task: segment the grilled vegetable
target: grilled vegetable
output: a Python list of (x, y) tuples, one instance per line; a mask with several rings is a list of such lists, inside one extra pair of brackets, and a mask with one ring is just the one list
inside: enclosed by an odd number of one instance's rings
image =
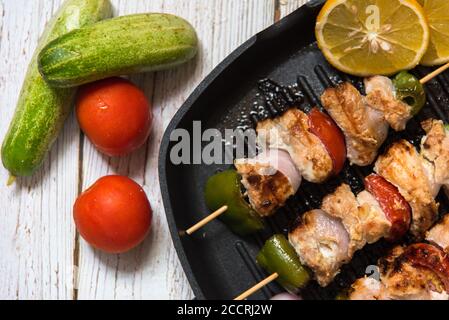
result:
[(232, 231), (240, 235), (244, 235), (259, 231), (264, 228), (262, 220), (243, 197), (241, 190), (240, 177), (235, 170), (228, 170), (217, 174), (209, 178), (206, 184), (205, 191), (205, 198), (207, 206), (211, 211), (215, 211), (224, 205), (228, 205), (228, 210), (223, 214), (220, 217)]
[(445, 287), (447, 292), (449, 293), (449, 258), (445, 252), (436, 246), (422, 243), (412, 245), (406, 248), (401, 258), (402, 260), (406, 260), (410, 262), (413, 266), (421, 267), (429, 269), (435, 273), (440, 279), (443, 283)]
[(42, 51), (39, 56), (39, 69), (47, 82), (56, 87), (71, 87), (114, 76), (139, 72), (153, 71), (173, 67), (188, 61), (196, 54), (198, 46), (197, 36), (192, 26), (186, 21), (176, 16), (167, 14), (137, 14), (110, 19), (85, 28), (73, 31), (49, 43)]
[(37, 65), (37, 52), (49, 41), (74, 29), (91, 24), (99, 20), (110, 17), (112, 13), (110, 4), (108, 0), (67, 0), (48, 24), (41, 38), (35, 54), (29, 66), (20, 95), (15, 114), (2, 146), (2, 160), (5, 167), (14, 176), (28, 176), (33, 174), (43, 161), (45, 156), (61, 129), (66, 118), (70, 111), (74, 90), (70, 89), (55, 89), (51, 87), (44, 81), (39, 73)]
[(294, 249), (284, 236), (278, 234), (269, 239), (262, 248), (257, 257), (258, 264), (271, 274), (276, 272), (279, 276), (277, 280), (285, 289), (291, 292), (297, 291), (299, 289), (304, 287), (310, 281), (310, 273), (308, 269), (302, 265)]
[(368, 192), (370, 192), (379, 203), (388, 220), (390, 221), (392, 225), (389, 240), (395, 240), (399, 239), (405, 235), (409, 229), (411, 221), (411, 209), (409, 204), (399, 192), (397, 188), (381, 176), (374, 174), (372, 174), (365, 178), (365, 186)]
[(324, 145), (333, 161), (333, 171), (334, 175), (338, 175), (341, 171), (346, 161), (346, 147), (345, 138), (341, 130), (329, 116), (321, 112), (317, 108), (313, 108), (309, 114), (310, 131), (318, 137)]
[(335, 300), (348, 300), (349, 296), (348, 298), (348, 292), (347, 290), (343, 290), (337, 294), (335, 298)]
[(405, 71), (398, 73), (393, 80), (393, 83), (395, 87), (396, 94), (396, 98), (406, 103), (412, 107), (412, 115), (415, 115), (420, 112), (426, 101), (426, 97), (424, 89), (421, 83), (416, 77)]

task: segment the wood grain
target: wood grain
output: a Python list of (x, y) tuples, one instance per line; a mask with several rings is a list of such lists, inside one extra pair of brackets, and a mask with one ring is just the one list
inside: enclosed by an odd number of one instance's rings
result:
[[(0, 170), (0, 250), (2, 254), (0, 261), (0, 299), (70, 299), (72, 295), (74, 229), (71, 214), (71, 207), (77, 192), (79, 131), (76, 122), (72, 116), (40, 170), (31, 178), (19, 179), (14, 186), (7, 188), (5, 184), (8, 174), (5, 169)], [(15, 1), (2, 1), (0, 5), (1, 32), (0, 53), (0, 95), (2, 99), (2, 116), (0, 120), (0, 137), (5, 135), (16, 104), (28, 63), (36, 46), (38, 38), (46, 22), (63, 1), (38, 1), (19, 0)]]
[(300, 7), (307, 2), (309, 1), (307, 0), (278, 0), (279, 2), (279, 18), (282, 18), (289, 14)]

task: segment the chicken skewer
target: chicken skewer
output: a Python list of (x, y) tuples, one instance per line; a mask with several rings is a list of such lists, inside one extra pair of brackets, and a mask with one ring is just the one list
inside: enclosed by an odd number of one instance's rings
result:
[(400, 141), (394, 145), (376, 161), (375, 174), (368, 176), (365, 180), (366, 190), (355, 196), (347, 185), (343, 184), (333, 193), (324, 198), (322, 208), (305, 213), (294, 228), (289, 232), (288, 241), (283, 235), (276, 235), (267, 241), (257, 258), (259, 264), (271, 274), (278, 274), (277, 279), (287, 290), (294, 291), (306, 285), (309, 281), (312, 271), (315, 278), (322, 287), (327, 286), (339, 272), (342, 265), (350, 261), (355, 252), (369, 243), (373, 243), (383, 238), (398, 240), (409, 230), (416, 239), (421, 239), (437, 218), (438, 206), (434, 199), (443, 185), (447, 185), (449, 181), (449, 147), (449, 131), (440, 120), (429, 120), (423, 121), (422, 125), (427, 134), (422, 138), (420, 155), (409, 142)]
[(350, 300), (449, 300), (449, 215), (446, 215), (439, 224), (435, 226), (428, 232), (426, 237), (427, 243), (421, 243), (415, 244), (405, 247), (399, 246), (393, 249), (389, 255), (379, 261), (379, 278), (371, 277), (366, 277), (359, 279), (352, 285), (347, 298)]
[[(257, 126), (258, 136), (269, 156), (263, 154), (253, 159), (236, 159), (235, 164), (237, 172), (242, 178), (241, 183), (246, 189), (251, 208), (239, 202), (237, 210), (243, 216), (239, 218), (237, 213), (228, 213), (235, 208), (227, 202), (237, 202), (226, 197), (219, 192), (223, 185), (230, 184), (234, 187), (232, 197), (240, 198), (240, 182), (236, 183), (234, 178), (229, 177), (233, 174), (224, 173), (211, 177), (206, 186), (206, 200), (208, 207), (213, 213), (185, 231), (189, 235), (196, 231), (217, 217), (232, 216), (224, 219), (234, 232), (241, 233), (236, 229), (243, 229), (237, 225), (249, 220), (252, 224), (246, 228), (244, 234), (254, 232), (264, 228), (260, 218), (270, 216), (286, 203), (288, 198), (296, 193), (303, 178), (311, 182), (320, 183), (341, 172), (347, 156), (352, 164), (365, 165), (372, 163), (387, 134), (389, 125), (398, 130), (402, 130), (409, 119), (421, 109), (425, 102), (425, 93), (419, 81), (408, 73), (400, 73), (393, 81), (385, 77), (377, 76), (365, 79), (367, 97), (362, 96), (351, 84), (346, 83), (334, 88), (327, 89), (322, 96), (323, 105), (337, 123), (325, 114), (314, 108), (308, 115), (299, 110), (289, 110), (281, 117), (262, 121)], [(274, 188), (286, 183), (280, 193)], [(424, 78), (420, 81), (424, 83), (431, 78)], [(402, 101), (410, 101), (410, 106)]]

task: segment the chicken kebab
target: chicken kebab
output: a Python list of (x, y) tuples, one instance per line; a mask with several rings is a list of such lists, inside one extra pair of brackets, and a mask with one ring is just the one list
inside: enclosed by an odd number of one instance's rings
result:
[(426, 243), (421, 243), (415, 244), (405, 247), (401, 246), (395, 247), (387, 257), (380, 259), (378, 264), (379, 270), (378, 277), (365, 277), (357, 280), (351, 287), (346, 298), (352, 300), (449, 300), (449, 215), (446, 215), (441, 222), (432, 228), (426, 235)]
[[(255, 158), (234, 160), (235, 169), (222, 172), (210, 177), (206, 185), (205, 196), (207, 205), (211, 211), (215, 211), (226, 205), (228, 210), (220, 217), (234, 232), (241, 234), (252, 233), (263, 228), (262, 218), (270, 216), (286, 203), (287, 199), (296, 193), (303, 179), (313, 183), (322, 183), (341, 172), (347, 159), (352, 164), (362, 166), (370, 165), (375, 159), (379, 149), (386, 139), (390, 125), (395, 130), (404, 130), (407, 122), (425, 105), (425, 95), (423, 87), (417, 78), (406, 72), (402, 72), (393, 79), (381, 76), (370, 77), (364, 80), (366, 96), (361, 94), (351, 83), (343, 83), (334, 88), (326, 89), (322, 96), (322, 104), (328, 114), (314, 107), (308, 114), (298, 109), (290, 109), (277, 118), (260, 121), (256, 128), (259, 144), (264, 151)], [(246, 191), (242, 197), (242, 185)]]
[(422, 139), (420, 152), (411, 144), (404, 140), (394, 143), (376, 162), (374, 168), (375, 173), (365, 177), (365, 190), (355, 195), (347, 184), (342, 184), (334, 192), (323, 199), (321, 208), (307, 212), (300, 217), (288, 234), (288, 239), (282, 235), (275, 235), (266, 242), (257, 258), (258, 263), (269, 273), (278, 275), (277, 281), (288, 290), (294, 291), (305, 286), (312, 276), (323, 287), (328, 286), (339, 272), (341, 267), (350, 261), (356, 251), (383, 238), (390, 240), (398, 240), (409, 231), (418, 240), (423, 239), (426, 231), (437, 221), (439, 204), (435, 200), (442, 186), (449, 185), (449, 130), (442, 121), (430, 119), (423, 122), (422, 126), (426, 133)]

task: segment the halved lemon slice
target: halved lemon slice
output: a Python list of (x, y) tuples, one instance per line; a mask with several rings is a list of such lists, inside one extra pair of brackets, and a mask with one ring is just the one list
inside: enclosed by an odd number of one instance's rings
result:
[(381, 75), (390, 75), (406, 69), (411, 69), (419, 63), (428, 48), (429, 40), (429, 30), (423, 9), (415, 0), (328, 0), (322, 9), (318, 17), (316, 27), (316, 36), (319, 47), (329, 62), (338, 69), (344, 72), (358, 76)]
[(449, 0), (419, 0), (419, 2), (423, 7), (426, 15), (430, 30), (430, 41), (428, 49), (421, 61), (421, 64), (429, 66), (437, 65), (445, 63), (449, 61)]

